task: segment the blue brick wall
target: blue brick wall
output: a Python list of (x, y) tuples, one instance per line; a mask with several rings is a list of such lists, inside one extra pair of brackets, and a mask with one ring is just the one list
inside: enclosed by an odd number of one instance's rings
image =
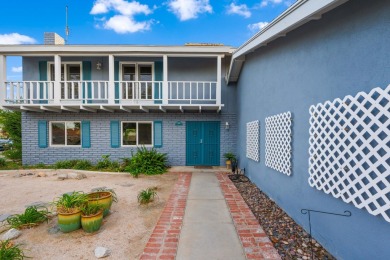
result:
[[(246, 143), (246, 122), (260, 120), (260, 163), (245, 158), (245, 145), (237, 146), (241, 157), (241, 166), (246, 168), (246, 172), (254, 182), (293, 218), (308, 230), (308, 215), (302, 215), (300, 209), (305, 208), (341, 213), (347, 210), (352, 211), (352, 217), (348, 218), (317, 214), (312, 215), (312, 228), (314, 237), (338, 259), (390, 259), (390, 224), (380, 216), (373, 216), (363, 209), (359, 209), (348, 203), (310, 187), (308, 183), (309, 135), (309, 106), (349, 95), (355, 96), (360, 91), (368, 92), (375, 87), (386, 88), (390, 82), (390, 1), (376, 0), (354, 0), (346, 3), (326, 14), (319, 20), (310, 22), (248, 55), (237, 85), (238, 97), (238, 120), (239, 128), (238, 143)], [(287, 176), (265, 166), (265, 118), (276, 114), (291, 111), (293, 115), (292, 138), (292, 176)]]
[[(169, 113), (165, 114), (147, 113), (140, 114), (118, 113), (39, 113), (23, 112), (22, 117), (23, 164), (29, 165), (39, 163), (52, 164), (59, 160), (72, 159), (87, 159), (95, 162), (100, 159), (102, 155), (110, 154), (112, 159), (118, 160), (125, 157), (130, 157), (130, 152), (137, 149), (127, 147), (111, 148), (110, 143), (110, 120), (129, 121), (148, 121), (163, 120), (163, 147), (157, 149), (161, 152), (167, 153), (170, 165), (185, 165), (186, 157), (185, 144), (186, 132), (185, 121), (221, 121), (221, 143), (220, 147), (221, 155), (220, 164), (224, 166), (224, 160), (222, 154), (236, 150), (236, 142), (237, 130), (236, 115), (232, 114), (205, 114)], [(38, 148), (38, 120), (57, 121), (74, 121), (89, 120), (91, 124), (91, 148), (69, 147), (58, 147)], [(230, 126), (229, 130), (225, 130), (225, 122), (229, 122)], [(180, 126), (174, 125), (177, 121), (181, 121), (184, 125)]]

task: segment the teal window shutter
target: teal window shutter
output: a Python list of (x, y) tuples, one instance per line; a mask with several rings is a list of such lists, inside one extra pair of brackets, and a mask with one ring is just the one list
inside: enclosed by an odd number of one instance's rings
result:
[[(92, 65), (91, 61), (83, 61), (82, 64), (82, 80), (84, 81), (88, 81), (92, 80)], [(83, 98), (87, 98), (88, 99), (87, 103), (91, 103), (92, 93), (92, 87), (90, 82), (86, 83), (84, 83), (83, 90)]]
[(81, 122), (82, 140), (82, 148), (90, 148), (91, 146), (90, 129), (90, 121), (83, 121)]
[(38, 123), (38, 144), (39, 148), (44, 148), (48, 147), (47, 127), (47, 121), (43, 120), (39, 120)]
[[(120, 80), (119, 77), (119, 61), (114, 61), (114, 81), (118, 81)], [(115, 103), (119, 103), (119, 83), (115, 83), (115, 101), (116, 99)]]
[[(154, 80), (157, 81), (163, 81), (163, 62), (161, 61), (155, 61), (154, 66)], [(154, 99), (162, 99), (162, 85), (157, 83), (155, 83), (154, 90)], [(162, 102), (162, 100), (155, 100), (154, 104), (161, 104)]]
[[(39, 61), (39, 80), (42, 81), (46, 81), (48, 80), (47, 73), (47, 61)], [(40, 83), (39, 86), (40, 90), (40, 94), (39, 99), (40, 99), (39, 103), (48, 103), (48, 101), (44, 99), (43, 92), (44, 94), (44, 84)]]
[(114, 148), (119, 148), (120, 146), (120, 122), (118, 121), (111, 121), (110, 124), (110, 129), (111, 143), (111, 147)]
[(163, 134), (162, 121), (154, 121), (154, 147), (157, 148), (161, 148), (163, 145)]

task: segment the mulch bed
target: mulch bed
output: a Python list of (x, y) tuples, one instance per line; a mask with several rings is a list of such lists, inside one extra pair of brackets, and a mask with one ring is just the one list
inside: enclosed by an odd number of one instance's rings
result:
[[(283, 259), (311, 259), (311, 255), (309, 234), (291, 218), (273, 201), (245, 176), (240, 174), (231, 174), (229, 177), (235, 185), (237, 189), (267, 234), (282, 258)], [(313, 239), (312, 238), (313, 258), (322, 260), (335, 259), (332, 255), (325, 250), (318, 242)]]

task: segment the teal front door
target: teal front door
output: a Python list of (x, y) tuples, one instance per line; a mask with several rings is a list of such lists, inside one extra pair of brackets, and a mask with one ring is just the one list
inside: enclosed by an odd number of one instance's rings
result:
[(209, 121), (205, 122), (186, 122), (186, 166), (197, 166), (201, 165), (208, 166), (218, 166), (220, 163), (220, 122)]

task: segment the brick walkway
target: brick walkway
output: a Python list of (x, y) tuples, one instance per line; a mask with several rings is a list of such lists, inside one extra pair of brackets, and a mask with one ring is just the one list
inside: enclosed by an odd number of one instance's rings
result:
[(234, 185), (228, 177), (226, 173), (216, 173), (217, 177), (220, 183), (221, 188), (231, 213), (232, 218), (246, 255), (247, 259), (281, 259), (273, 245), (249, 208)]
[[(178, 247), (178, 243), (182, 226), (192, 173), (178, 173), (179, 177), (177, 181), (159, 220), (151, 235), (147, 244), (140, 258), (141, 260), (154, 259), (175, 259)], [(216, 173), (221, 188), (228, 206), (238, 235), (241, 241), (247, 259), (267, 259), (272, 260), (281, 259), (276, 250), (262, 228), (234, 185), (228, 177), (226, 173)]]
[(178, 173), (179, 175), (178, 180), (175, 185), (166, 205), (151, 235), (142, 255), (141, 255), (140, 259), (175, 259), (178, 246), (178, 242), (182, 225), (186, 204), (192, 173)]

